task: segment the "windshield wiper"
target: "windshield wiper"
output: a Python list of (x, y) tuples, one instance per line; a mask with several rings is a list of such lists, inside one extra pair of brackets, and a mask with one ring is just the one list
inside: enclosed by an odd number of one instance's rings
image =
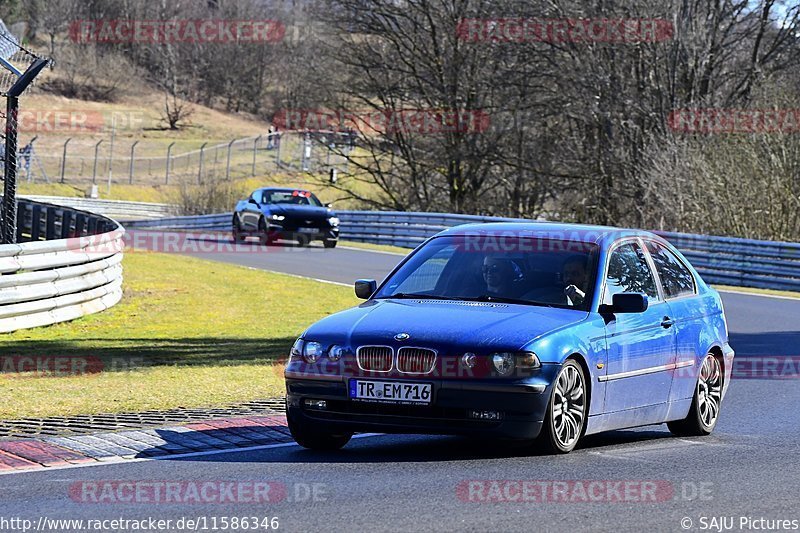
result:
[(460, 299), (467, 301), (488, 302), (528, 305), (544, 305), (551, 306), (548, 304), (543, 304), (538, 302), (527, 300), (503, 297), (499, 296), (484, 294), (484, 295), (473, 297), (464, 297)]
[(386, 299), (390, 298), (401, 299), (421, 299), (444, 300), (460, 300), (460, 298), (451, 297), (438, 295), (432, 295), (421, 293), (395, 293), (395, 294), (380, 297), (380, 299)]

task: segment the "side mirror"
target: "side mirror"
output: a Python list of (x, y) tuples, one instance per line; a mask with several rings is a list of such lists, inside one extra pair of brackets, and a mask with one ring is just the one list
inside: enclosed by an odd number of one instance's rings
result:
[(324, 206), (329, 208), (333, 207), (333, 204), (332, 203), (327, 203), (323, 205), (326, 205)]
[(376, 280), (372, 279), (360, 279), (355, 281), (355, 293), (358, 298), (363, 299), (369, 299), (371, 295), (375, 292), (377, 288), (377, 284)]
[(259, 206), (258, 202), (253, 198), (251, 196), (248, 200), (248, 203), (258, 206)]
[(645, 295), (638, 293), (619, 293), (613, 295), (611, 305), (604, 304), (600, 306), (599, 311), (602, 314), (631, 313), (642, 313), (648, 309), (648, 300)]

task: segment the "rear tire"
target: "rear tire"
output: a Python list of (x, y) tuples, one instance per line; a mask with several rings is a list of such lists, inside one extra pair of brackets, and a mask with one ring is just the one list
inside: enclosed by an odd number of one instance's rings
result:
[(682, 420), (668, 422), (667, 426), (672, 433), (678, 436), (702, 436), (709, 435), (715, 427), (718, 419), (721, 405), (721, 394), (723, 382), (723, 376), (720, 361), (714, 354), (708, 353), (701, 364), (700, 372), (689, 412), (686, 418)]
[(332, 451), (339, 450), (349, 442), (352, 437), (352, 433), (336, 434), (321, 432), (313, 430), (304, 424), (293, 420), (291, 417), (287, 416), (287, 421), (290, 432), (295, 441), (301, 446), (308, 449), (320, 451)]
[(541, 449), (547, 453), (554, 454), (566, 454), (573, 450), (582, 436), (585, 429), (588, 409), (588, 399), (585, 373), (579, 363), (572, 359), (568, 359), (554, 381), (550, 399), (543, 423), (542, 431), (538, 439), (538, 443)]

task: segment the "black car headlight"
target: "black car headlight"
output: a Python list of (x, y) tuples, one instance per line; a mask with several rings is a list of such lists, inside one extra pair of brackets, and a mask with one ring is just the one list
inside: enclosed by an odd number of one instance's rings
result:
[(281, 215), (274, 214), (269, 217), (271, 221), (281, 221), (285, 220), (285, 216)]
[(516, 369), (527, 370), (538, 369), (542, 365), (534, 352), (501, 352), (492, 354), (491, 358), (495, 371), (501, 376), (506, 377), (511, 375)]

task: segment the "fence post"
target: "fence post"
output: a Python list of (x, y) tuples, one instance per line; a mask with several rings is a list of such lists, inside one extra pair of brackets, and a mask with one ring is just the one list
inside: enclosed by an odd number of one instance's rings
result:
[(252, 177), (255, 177), (256, 175), (257, 152), (258, 144), (262, 137), (262, 135), (259, 135), (254, 141), (253, 151), (252, 172)]
[(60, 181), (63, 184), (65, 181), (65, 172), (67, 153), (67, 147), (72, 138), (68, 138), (63, 145), (62, 158), (61, 166)]
[(5, 162), (4, 193), (2, 206), (3, 226), (2, 243), (7, 244), (12, 244), (16, 242), (17, 207), (16, 188), (17, 166), (17, 121), (19, 105), (18, 96), (7, 96), (7, 102), (5, 138)]
[(235, 138), (228, 143), (227, 148), (226, 172), (226, 181), (229, 181), (230, 175), (231, 156), (232, 146), (236, 140)]
[(198, 184), (202, 183), (203, 166), (204, 160), (204, 152), (208, 142), (204, 142), (200, 148), (199, 159)]
[(100, 145), (104, 142), (103, 141), (102, 139), (96, 143), (94, 153), (93, 173), (92, 184), (94, 185), (96, 184), (96, 180), (97, 166), (99, 150)]
[(168, 145), (167, 155), (166, 162), (166, 168), (165, 185), (169, 184), (170, 171), (170, 167), (171, 153), (173, 147), (176, 143), (174, 140), (172, 143)]
[(132, 184), (133, 180), (134, 168), (134, 162), (135, 148), (139, 142), (138, 140), (131, 145), (130, 154), (129, 177), (129, 184)]

